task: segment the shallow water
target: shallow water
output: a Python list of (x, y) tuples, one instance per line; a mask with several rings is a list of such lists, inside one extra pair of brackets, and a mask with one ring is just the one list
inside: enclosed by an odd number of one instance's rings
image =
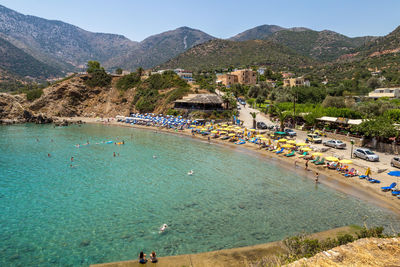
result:
[[(321, 184), (317, 186), (309, 179), (261, 158), (189, 138), (130, 128), (91, 125), (56, 128), (51, 126), (19, 125), (15, 126), (0, 126), (0, 255), (0, 266), (85, 266), (89, 264), (134, 259), (141, 250), (149, 253), (154, 250), (161, 256), (201, 252), (250, 245), (278, 240), (302, 231), (315, 232), (351, 224), (380, 225), (400, 230), (398, 217), (388, 211), (331, 189)], [(95, 144), (107, 140), (124, 140), (126, 145)], [(164, 222), (170, 227), (161, 235), (158, 229)], [(88, 140), (90, 145), (76, 148), (75, 144), (83, 144)], [(193, 176), (186, 175), (192, 168), (195, 172)], [(69, 160), (74, 156), (73, 169)]]

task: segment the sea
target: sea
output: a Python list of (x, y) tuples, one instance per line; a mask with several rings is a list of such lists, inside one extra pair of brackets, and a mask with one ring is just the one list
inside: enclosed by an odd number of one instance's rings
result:
[[(301, 171), (285, 167), (273, 160), (255, 155), (239, 146), (231, 148), (192, 138), (157, 132), (152, 130), (100, 125), (74, 125), (66, 127), (56, 127), (49, 125), (22, 124), (0, 127), (0, 266), (86, 266), (90, 264), (137, 259), (139, 252), (143, 251), (148, 254), (154, 249), (159, 257), (224, 249), (259, 244), (278, 240), (300, 233), (311, 233), (352, 224), (383, 227), (400, 232), (399, 216), (388, 210), (333, 189), (323, 184), (317, 184)], [(159, 231), (163, 224), (169, 225), (165, 231)]]

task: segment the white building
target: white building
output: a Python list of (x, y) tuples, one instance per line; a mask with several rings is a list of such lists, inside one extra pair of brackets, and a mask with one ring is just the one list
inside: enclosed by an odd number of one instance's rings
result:
[(373, 91), (369, 93), (368, 97), (376, 99), (383, 97), (394, 98), (400, 98), (400, 87), (395, 87), (397, 88), (378, 88)]

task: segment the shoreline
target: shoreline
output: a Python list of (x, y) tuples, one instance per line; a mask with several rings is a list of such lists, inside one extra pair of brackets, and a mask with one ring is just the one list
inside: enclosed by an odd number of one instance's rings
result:
[[(319, 172), (319, 183), (351, 196), (368, 202), (377, 206), (391, 211), (400, 216), (400, 200), (393, 196), (388, 192), (382, 192), (380, 187), (389, 185), (391, 182), (387, 184), (383, 181), (379, 184), (372, 184), (356, 177), (347, 178), (335, 171), (324, 168), (313, 164), (309, 164), (308, 171), (303, 168), (305, 161), (301, 159), (298, 162), (297, 166), (294, 166), (294, 159), (290, 158), (267, 151), (264, 149), (259, 149), (257, 145), (246, 143), (242, 145), (238, 145), (219, 139), (211, 139), (209, 144), (224, 146), (250, 155), (259, 157), (272, 163), (300, 174), (310, 179), (314, 179), (314, 173)], [(95, 118), (75, 117), (77, 118), (61, 118), (72, 122), (79, 121), (90, 124), (98, 124), (108, 126), (118, 126), (122, 127), (142, 129), (177, 135), (194, 139), (208, 143), (208, 137), (196, 134), (192, 135), (188, 129), (177, 131), (170, 129), (160, 128), (152, 126), (134, 125), (113, 121), (105, 123)], [(372, 177), (383, 180), (382, 175), (374, 174)], [(354, 164), (362, 174), (366, 170), (360, 168), (363, 168)]]

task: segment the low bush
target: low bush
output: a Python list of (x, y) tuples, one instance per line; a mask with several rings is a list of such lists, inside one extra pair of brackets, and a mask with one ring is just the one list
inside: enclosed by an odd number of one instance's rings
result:
[(26, 92), (26, 96), (28, 101), (34, 101), (36, 99), (40, 98), (43, 93), (43, 89), (42, 88), (38, 88), (36, 89), (30, 90)]
[(112, 80), (111, 76), (107, 74), (104, 70), (95, 70), (90, 74), (88, 79), (85, 81), (86, 85), (93, 88), (94, 87), (107, 87), (111, 85), (111, 80)]

